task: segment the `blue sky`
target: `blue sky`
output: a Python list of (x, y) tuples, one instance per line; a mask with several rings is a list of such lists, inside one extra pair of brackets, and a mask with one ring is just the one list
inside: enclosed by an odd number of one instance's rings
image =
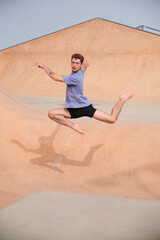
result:
[(80, 0), (82, 1), (74, 0), (0, 0), (0, 50), (22, 43), (33, 39), (80, 23), (94, 18), (98, 17), (129, 26), (134, 27), (141, 25), (146, 25), (153, 28), (160, 29), (160, 0)]

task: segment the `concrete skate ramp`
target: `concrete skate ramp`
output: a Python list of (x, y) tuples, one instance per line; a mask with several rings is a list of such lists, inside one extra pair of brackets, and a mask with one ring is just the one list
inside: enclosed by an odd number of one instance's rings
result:
[(60, 97), (64, 97), (65, 91), (65, 85), (51, 81), (43, 71), (34, 67), (35, 61), (40, 61), (44, 63), (59, 74), (66, 75), (70, 75), (70, 57), (72, 53), (81, 52), (90, 63), (90, 67), (85, 74), (85, 86), (84, 84), (85, 93), (89, 99), (100, 100), (115, 100), (121, 94), (128, 91), (133, 90), (136, 94), (133, 101), (138, 102), (160, 102), (160, 67), (160, 37), (155, 35), (136, 30), (100, 19), (94, 19), (94, 20), (42, 37), (38, 39), (10, 48), (0, 52), (0, 86), (12, 94), (21, 95)]
[(66, 127), (60, 126), (48, 119), (46, 110), (39, 110), (38, 108), (32, 107), (19, 101), (1, 89), (0, 92), (0, 117), (1, 133), (0, 144), (1, 148), (0, 155), (0, 169), (1, 173), (0, 190), (0, 207), (2, 208), (35, 191), (46, 189), (49, 191), (61, 191), (69, 193), (104, 195), (141, 199), (160, 200), (159, 188), (160, 184), (160, 164), (159, 160), (160, 152), (159, 144), (160, 142), (160, 123), (156, 122), (136, 122), (118, 121), (114, 126), (86, 118), (79, 120), (81, 127), (84, 131), (85, 135), (81, 135)]

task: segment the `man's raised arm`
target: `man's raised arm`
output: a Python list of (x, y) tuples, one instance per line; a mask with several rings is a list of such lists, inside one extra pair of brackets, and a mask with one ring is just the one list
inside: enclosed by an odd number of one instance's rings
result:
[(64, 83), (64, 79), (63, 76), (59, 75), (58, 75), (51, 70), (43, 64), (39, 62), (36, 62), (35, 66), (36, 66), (43, 69), (48, 75), (49, 76), (55, 81), (62, 82)]
[(82, 66), (83, 71), (85, 72), (89, 66), (89, 62), (88, 61), (84, 61), (83, 65)]

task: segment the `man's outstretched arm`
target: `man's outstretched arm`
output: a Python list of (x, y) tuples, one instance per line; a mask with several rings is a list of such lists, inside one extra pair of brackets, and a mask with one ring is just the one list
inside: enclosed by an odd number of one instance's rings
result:
[(89, 66), (89, 62), (88, 61), (84, 61), (83, 65), (82, 66), (83, 71), (85, 72)]
[(43, 69), (48, 75), (50, 77), (55, 81), (62, 82), (64, 83), (64, 79), (63, 76), (59, 75), (58, 75), (54, 72), (48, 68), (48, 67), (43, 64), (39, 62), (38, 62), (34, 65), (36, 66)]

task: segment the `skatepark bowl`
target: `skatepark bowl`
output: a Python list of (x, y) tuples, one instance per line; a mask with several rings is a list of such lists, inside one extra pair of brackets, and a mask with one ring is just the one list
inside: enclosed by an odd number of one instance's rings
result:
[[(0, 155), (0, 240), (73, 240), (99, 240), (160, 240), (160, 116), (160, 37), (101, 19), (95, 19), (67, 29), (7, 49), (0, 52), (0, 117), (1, 133), (0, 144), (1, 148)], [(38, 61), (43, 62), (57, 73), (65, 75), (70, 75), (70, 56), (75, 52), (81, 52), (89, 62), (90, 66), (85, 74), (84, 91), (95, 107), (109, 113), (121, 94), (131, 90), (135, 92), (135, 96), (125, 104), (118, 120), (115, 124), (108, 124), (84, 117), (73, 121), (78, 123), (86, 134), (82, 135), (66, 127), (59, 125), (48, 118), (48, 109), (64, 107), (65, 84), (53, 82), (43, 71), (33, 65)]]

